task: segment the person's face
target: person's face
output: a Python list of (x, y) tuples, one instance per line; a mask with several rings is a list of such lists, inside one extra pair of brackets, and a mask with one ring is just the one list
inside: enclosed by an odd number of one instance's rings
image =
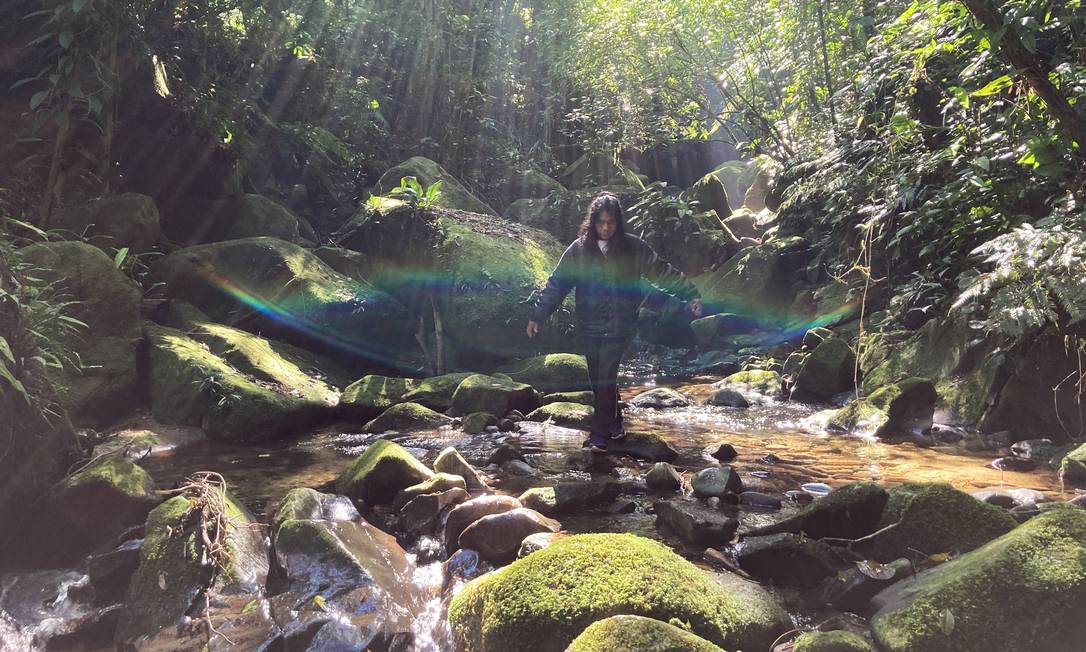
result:
[(618, 222), (616, 216), (606, 210), (599, 215), (595, 225), (598, 240), (608, 240), (616, 233)]

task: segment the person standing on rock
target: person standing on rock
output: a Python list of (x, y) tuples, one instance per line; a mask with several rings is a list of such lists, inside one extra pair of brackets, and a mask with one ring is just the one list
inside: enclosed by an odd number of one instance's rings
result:
[(625, 438), (621, 410), (618, 404), (617, 374), (622, 355), (637, 328), (638, 311), (649, 284), (689, 304), (688, 309), (695, 318), (703, 315), (703, 306), (697, 289), (683, 274), (663, 259), (642, 239), (627, 232), (621, 203), (614, 194), (603, 192), (592, 199), (581, 227), (579, 237), (566, 249), (534, 306), (526, 330), (529, 339), (537, 335), (541, 324), (553, 313), (572, 289), (576, 288), (576, 314), (578, 331), (587, 362), (591, 388), (594, 394), (594, 410), (589, 437), (583, 445), (606, 449), (608, 442)]

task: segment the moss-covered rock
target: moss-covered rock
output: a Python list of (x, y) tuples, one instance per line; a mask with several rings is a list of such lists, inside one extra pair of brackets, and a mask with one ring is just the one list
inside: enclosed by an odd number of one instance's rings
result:
[(698, 287), (709, 313), (764, 314), (769, 317), (777, 313), (783, 313), (792, 302), (793, 294), (787, 272), (782, 264), (780, 252), (776, 246), (768, 244), (747, 248), (729, 259), (717, 269), (697, 276), (692, 280)]
[(724, 652), (721, 648), (690, 632), (670, 624), (654, 619), (631, 615), (617, 615), (595, 622), (587, 628), (572, 642), (565, 652)]
[(905, 484), (892, 488), (881, 518), (880, 529), (896, 524), (893, 528), (877, 536), (871, 543), (872, 552), (880, 561), (890, 561), (907, 555), (910, 548), (930, 555), (949, 552), (965, 552), (972, 550), (1013, 529), (1016, 523), (1007, 511), (997, 506), (982, 502), (948, 485), (932, 483), (928, 484)]
[(584, 355), (568, 353), (553, 353), (524, 359), (498, 369), (515, 381), (530, 385), (541, 392), (550, 393), (588, 390), (589, 384), (587, 363)]
[(255, 237), (270, 237), (293, 243), (300, 243), (304, 240), (315, 241), (312, 227), (289, 209), (273, 200), (258, 194), (244, 194), (215, 200), (192, 200), (185, 202), (184, 206), (169, 213), (162, 229), (171, 240), (186, 246)]
[(595, 397), (592, 391), (586, 390), (575, 392), (558, 392), (545, 395), (541, 401), (543, 405), (559, 402), (577, 403), (588, 406), (594, 405)]
[(870, 622), (877, 647), (888, 652), (919, 650), (959, 650), (965, 652), (996, 650), (1038, 650), (1068, 652), (1081, 649), (1086, 630), (1086, 512), (1073, 507), (1060, 507), (1042, 514), (970, 553), (891, 586), (876, 597), (875, 605), (880, 608)]
[(534, 389), (529, 385), (481, 374), (475, 374), (465, 379), (459, 384), (452, 397), (452, 409), (461, 414), (469, 414), (475, 412), (488, 412), (501, 417), (515, 409), (523, 413), (529, 413), (539, 405), (539, 398)]
[(675, 618), (690, 624), (692, 632), (726, 649), (764, 649), (790, 625), (786, 614), (764, 590), (734, 576), (715, 576), (705, 573), (660, 544), (630, 534), (585, 534), (566, 537), (508, 566), (471, 582), (450, 604), (449, 621), (457, 641), (468, 649), (484, 652), (513, 649), (530, 649), (544, 652), (564, 650), (590, 623), (617, 614), (638, 615), (665, 621)]
[(394, 405), (410, 399), (404, 397), (416, 387), (418, 382), (412, 379), (377, 375), (367, 375), (346, 387), (340, 399), (341, 411), (348, 419), (371, 420)]
[(830, 418), (827, 427), (832, 430), (866, 434), (875, 434), (881, 439), (889, 441), (905, 439), (922, 434), (931, 427), (935, 405), (938, 397), (935, 388), (929, 380), (917, 378), (907, 378), (878, 389), (865, 398), (854, 401), (839, 410)]
[(77, 356), (82, 369), (74, 371), (67, 365), (61, 370), (49, 370), (50, 379), (57, 385), (57, 397), (74, 424), (98, 428), (105, 426), (123, 415), (138, 403), (137, 347), (141, 338), (139, 314), (142, 295), (137, 285), (118, 269), (112, 259), (95, 246), (81, 242), (46, 242), (28, 246), (18, 251), (20, 260), (29, 266), (35, 277), (55, 285), (56, 292), (72, 303), (66, 311), (67, 316), (83, 323), (86, 327), (67, 331), (60, 344)]
[(698, 209), (703, 211), (714, 210), (719, 220), (725, 220), (732, 214), (726, 189), (717, 175), (713, 173), (709, 173), (700, 179), (692, 186), (680, 195), (681, 199), (689, 202), (694, 201), (698, 202)]
[(634, 171), (622, 162), (616, 162), (610, 154), (596, 153), (585, 153), (563, 170), (558, 177), (565, 186), (572, 189), (582, 189), (608, 185), (625, 186), (635, 192), (644, 189), (644, 183)]
[(378, 440), (369, 446), (336, 480), (336, 491), (372, 505), (389, 503), (400, 490), (430, 479), (433, 475), (432, 471), (399, 445), (387, 440)]
[(620, 487), (617, 482), (607, 480), (603, 481), (571, 482), (561, 482), (554, 486), (536, 487), (528, 489), (520, 495), (519, 499), (524, 506), (537, 511), (547, 516), (554, 516), (575, 511), (591, 505), (610, 501), (619, 495)]
[(433, 465), (436, 472), (449, 474), (463, 478), (466, 484), (466, 489), (473, 492), (487, 489), (485, 482), (481, 479), (476, 471), (454, 447), (447, 447), (440, 452)]
[(274, 537), (282, 524), (291, 520), (356, 520), (362, 517), (347, 496), (322, 493), (310, 488), (296, 488), (289, 491), (280, 503), (272, 519), (271, 533)]
[(594, 196), (603, 191), (612, 192), (618, 196), (623, 206), (630, 206), (636, 201), (637, 191), (627, 186), (608, 186), (583, 189), (575, 189), (551, 193), (544, 198), (530, 199), (519, 199), (511, 203), (504, 213), (504, 218), (509, 221), (527, 225), (547, 232), (562, 242), (569, 242), (576, 238), (588, 206)]
[(436, 411), (444, 411), (452, 407), (452, 396), (456, 389), (463, 380), (474, 374), (470, 372), (458, 372), (425, 378), (414, 382), (414, 387), (403, 396), (403, 400), (418, 403)]
[(510, 196), (515, 199), (524, 198), (544, 198), (553, 192), (563, 192), (567, 189), (557, 180), (537, 170), (528, 168), (515, 173), (510, 184)]
[(380, 177), (374, 190), (375, 194), (384, 194), (399, 186), (402, 179), (409, 176), (415, 177), (423, 187), (427, 188), (437, 182), (441, 181), (440, 194), (435, 204), (444, 208), (455, 209), (489, 215), (498, 215), (492, 208), (477, 198), (439, 164), (425, 157), (414, 156), (389, 169)]
[(801, 533), (814, 538), (832, 537), (854, 539), (868, 535), (877, 530), (889, 497), (888, 491), (873, 483), (855, 482), (843, 486), (806, 506), (798, 513), (779, 522), (752, 530), (749, 535), (763, 535), (784, 532)]
[(792, 652), (876, 652), (871, 643), (861, 636), (852, 632), (837, 630), (835, 631), (812, 631), (801, 634), (793, 643)]
[(1070, 452), (1061, 460), (1059, 468), (1059, 476), (1062, 482), (1077, 485), (1081, 485), (1086, 484), (1086, 443), (1079, 446)]
[(532, 411), (526, 415), (526, 419), (530, 421), (544, 422), (549, 420), (555, 424), (569, 427), (586, 428), (590, 425), (594, 409), (591, 405), (569, 402), (553, 402), (544, 405)]
[(403, 432), (432, 429), (451, 424), (453, 420), (449, 417), (418, 404), (409, 402), (395, 404), (364, 425), (363, 430), (370, 433), (381, 433), (390, 431)]
[(111, 256), (119, 249), (126, 248), (133, 254), (146, 253), (158, 242), (161, 230), (159, 213), (152, 197), (133, 192), (103, 197), (77, 207), (72, 207), (55, 213), (53, 228), (66, 230), (101, 248)]
[(673, 462), (678, 456), (678, 452), (659, 434), (643, 431), (627, 431), (626, 436), (620, 440), (608, 442), (608, 451), (617, 454), (627, 454), (639, 459), (655, 462)]
[[(211, 351), (207, 344), (174, 329), (148, 325), (146, 331), (152, 414), (163, 423), (201, 426), (211, 437), (233, 441), (263, 441), (299, 434), (315, 424), (332, 417), (338, 400), (338, 392), (321, 381), (309, 376), (292, 361), (279, 355), (267, 341), (253, 335), (218, 325), (208, 325), (203, 333), (231, 346), (230, 353), (237, 365), (231, 363)], [(247, 374), (237, 367), (248, 369)]]
[(781, 378), (779, 372), (764, 370), (748, 370), (734, 373), (717, 382), (713, 387), (738, 389), (768, 395), (778, 395), (781, 387)]
[(832, 337), (818, 344), (804, 362), (797, 375), (791, 395), (792, 399), (810, 401), (824, 401), (839, 393), (846, 391), (854, 386), (854, 381), (856, 362), (854, 351), (843, 338)]
[(455, 488), (466, 489), (466, 482), (462, 476), (442, 472), (436, 472), (433, 476), (422, 482), (405, 488), (397, 494), (393, 504), (394, 509), (399, 509), (418, 496), (441, 493)]
[(487, 427), (494, 426), (498, 423), (498, 418), (494, 415), (488, 412), (477, 412), (466, 415), (462, 419), (462, 428), (466, 434), (473, 435), (485, 431)]

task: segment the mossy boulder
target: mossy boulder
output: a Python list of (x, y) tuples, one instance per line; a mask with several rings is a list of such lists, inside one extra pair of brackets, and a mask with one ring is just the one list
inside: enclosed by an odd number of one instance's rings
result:
[(204, 546), (197, 520), (189, 513), (195, 503), (186, 496), (175, 496), (152, 510), (147, 518), (138, 568), (130, 581), (115, 638), (119, 650), (152, 644), (157, 637), (171, 649), (186, 649), (175, 628), (184, 615), (202, 620), (205, 594), (213, 606), (211, 616), (221, 632), (230, 636), (235, 620), (245, 620), (244, 605), (262, 595), (269, 568), (269, 554), (267, 538), (245, 506), (227, 490), (224, 500), (226, 529), (224, 540), (225, 562), (220, 566), (203, 564)]
[(629, 455), (639, 459), (655, 462), (673, 462), (678, 456), (678, 452), (659, 434), (643, 431), (627, 431), (626, 436), (620, 440), (608, 442), (608, 451), (612, 453)]
[(374, 263), (369, 257), (361, 253), (340, 246), (323, 246), (312, 249), (312, 253), (336, 272), (356, 281), (368, 282), (372, 275), (379, 272)]
[(577, 237), (579, 228), (593, 197), (604, 191), (612, 192), (618, 196), (623, 206), (631, 206), (635, 201), (637, 190), (624, 185), (555, 191), (543, 198), (519, 199), (511, 203), (504, 213), (504, 218), (509, 221), (519, 223), (545, 231), (564, 243), (570, 242)]
[(1077, 508), (1060, 506), (1035, 517), (1011, 531), (953, 561), (938, 566), (896, 584), (876, 596), (874, 603), (878, 610), (870, 623), (877, 648), (890, 652), (918, 650), (959, 650), (965, 652), (996, 650), (1042, 650), (1053, 652), (1080, 650), (1086, 633), (1086, 512)]
[(334, 416), (339, 396), (336, 390), (306, 373), (298, 360), (279, 354), (266, 339), (220, 325), (205, 325), (199, 333), (230, 355), (230, 361), (215, 354), (206, 343), (175, 329), (148, 325), (146, 330), (150, 392), (153, 416), (164, 423), (201, 426), (213, 438), (243, 442), (264, 441), (300, 434), (310, 427)]
[(244, 194), (213, 200), (189, 200), (177, 209), (170, 211), (162, 229), (172, 241), (186, 246), (256, 237), (269, 237), (297, 244), (305, 240), (315, 242), (316, 238), (311, 226), (286, 207), (267, 197), (256, 194)]
[(407, 402), (394, 405), (383, 412), (378, 416), (364, 425), (363, 430), (370, 433), (379, 433), (391, 431), (404, 432), (419, 430), (435, 429), (452, 423), (452, 418), (429, 409), (419, 404)]
[(587, 428), (590, 424), (594, 410), (593, 406), (571, 402), (553, 402), (544, 405), (532, 411), (525, 416), (528, 421), (544, 422), (548, 420), (557, 425), (580, 428)]
[(753, 314), (755, 308), (768, 317), (784, 313), (792, 302), (793, 293), (787, 272), (781, 260), (781, 253), (775, 245), (765, 244), (744, 249), (715, 270), (698, 275), (693, 279), (703, 298), (707, 313)]
[(843, 338), (832, 337), (818, 344), (804, 362), (798, 373), (791, 394), (792, 399), (807, 401), (824, 401), (839, 393), (847, 391), (853, 387), (856, 368), (856, 359), (854, 351)]
[(729, 388), (767, 395), (778, 395), (781, 387), (781, 378), (779, 372), (766, 370), (747, 370), (734, 373), (715, 383), (713, 387), (722, 388)]
[(143, 254), (150, 250), (158, 241), (161, 233), (159, 213), (152, 197), (134, 193), (124, 193), (100, 198), (77, 207), (72, 207), (55, 213), (53, 228), (66, 230), (85, 239), (89, 243), (99, 247), (111, 256), (119, 249), (127, 248), (131, 254)]
[(559, 402), (577, 403), (588, 406), (594, 405), (595, 398), (593, 392), (588, 390), (574, 392), (558, 392), (545, 395), (541, 401), (543, 405)]
[(783, 532), (801, 533), (813, 538), (833, 537), (853, 539), (865, 536), (877, 530), (889, 497), (887, 490), (874, 483), (854, 482), (836, 489), (801, 509), (798, 513), (779, 522), (753, 529), (747, 534), (754, 535), (764, 535)]
[(946, 484), (901, 484), (891, 489), (879, 525), (880, 529), (896, 524), (893, 528), (877, 536), (870, 544), (873, 553), (880, 561), (889, 561), (906, 556), (911, 548), (930, 555), (951, 552), (968, 552), (1013, 529), (1017, 523), (1005, 509), (983, 502)]
[(934, 385), (926, 379), (908, 378), (877, 389), (865, 398), (854, 401), (837, 411), (828, 422), (827, 427), (832, 430), (866, 434), (875, 434), (881, 439), (889, 441), (905, 439), (923, 434), (931, 428), (935, 405), (938, 398)]
[(583, 189), (606, 185), (625, 186), (634, 192), (644, 189), (644, 184), (640, 177), (626, 164), (616, 161), (609, 154), (599, 153), (585, 153), (559, 173), (558, 180), (571, 189)]
[(399, 186), (403, 177), (414, 176), (423, 187), (427, 188), (437, 182), (441, 181), (440, 194), (435, 204), (444, 208), (455, 209), (476, 213), (491, 215), (498, 215), (495, 211), (465, 188), (462, 183), (449, 173), (440, 165), (432, 160), (421, 156), (415, 156), (404, 161), (386, 171), (379, 179), (374, 190), (375, 194), (384, 194)]
[(390, 503), (399, 491), (427, 480), (434, 476), (433, 472), (407, 451), (396, 443), (386, 440), (378, 440), (369, 446), (336, 480), (336, 491), (372, 505)]
[(345, 496), (323, 493), (310, 488), (295, 488), (290, 490), (279, 504), (272, 518), (271, 535), (275, 537), (279, 528), (283, 523), (292, 520), (356, 520), (362, 518), (351, 501)]
[(515, 173), (510, 183), (510, 194), (513, 199), (528, 198), (544, 198), (553, 192), (563, 192), (567, 189), (557, 180), (537, 170), (528, 168)]
[(589, 386), (588, 368), (585, 357), (579, 354), (565, 353), (553, 353), (524, 359), (498, 369), (515, 381), (530, 385), (542, 392), (549, 393), (587, 390)]
[(464, 416), (462, 420), (462, 428), (466, 434), (472, 435), (481, 433), (488, 427), (497, 425), (498, 419), (496, 416), (488, 412), (476, 412)]
[(1059, 476), (1062, 481), (1069, 484), (1078, 485), (1086, 485), (1086, 443), (1079, 446), (1070, 452), (1060, 461), (1059, 472)]
[(589, 624), (614, 615), (639, 615), (667, 622), (673, 618), (691, 624), (691, 632), (725, 649), (767, 649), (774, 639), (790, 626), (787, 615), (764, 589), (731, 575), (716, 576), (703, 572), (659, 543), (629, 534), (585, 534), (566, 537), (495, 572), (472, 581), (451, 601), (448, 618), (457, 642), (466, 648), (483, 652), (514, 649), (532, 649), (540, 652), (563, 651)]
[(554, 516), (572, 512), (591, 505), (611, 501), (619, 495), (620, 487), (618, 483), (612, 480), (603, 481), (561, 482), (552, 486), (530, 488), (520, 495), (519, 499), (524, 506), (537, 511), (547, 516)]
[(497, 416), (503, 416), (511, 411), (516, 410), (522, 413), (529, 413), (539, 405), (539, 396), (530, 385), (481, 374), (475, 374), (465, 379), (459, 384), (452, 397), (452, 409), (461, 414), (469, 414), (475, 412), (488, 412)]
[(152, 282), (164, 282), (167, 296), (188, 301), (219, 323), (235, 325), (295, 344), (305, 349), (329, 355), (347, 367), (374, 365), (394, 366), (402, 362), (413, 349), (411, 334), (401, 327), (408, 317), (404, 307), (387, 294), (365, 283), (337, 273), (310, 252), (292, 243), (269, 237), (255, 237), (194, 246), (174, 252), (152, 266)]
[(681, 194), (680, 198), (688, 202), (698, 201), (698, 209), (704, 211), (710, 210), (715, 212), (719, 220), (726, 220), (732, 213), (729, 203), (727, 192), (723, 184), (717, 175), (713, 173), (709, 173), (700, 179), (692, 186)]
[(725, 652), (720, 647), (690, 632), (665, 622), (641, 616), (629, 615), (617, 615), (596, 622), (588, 627), (566, 648), (565, 652)]
[(792, 647), (793, 652), (875, 652), (875, 649), (869, 641), (858, 634), (849, 631), (837, 630), (835, 631), (818, 631), (804, 632), (793, 642)]
[(414, 379), (376, 375), (367, 375), (346, 387), (340, 398), (341, 412), (349, 419), (368, 420), (373, 419), (392, 406), (406, 400), (405, 396), (418, 385)]
[(414, 386), (403, 396), (403, 400), (418, 403), (436, 411), (444, 411), (452, 407), (452, 397), (456, 389), (463, 380), (474, 374), (470, 372), (457, 372), (422, 379), (414, 382)]
[(66, 331), (59, 344), (77, 356), (82, 369), (49, 370), (49, 378), (56, 386), (58, 399), (75, 425), (101, 428), (124, 415), (139, 403), (139, 382), (137, 370), (137, 348), (142, 335), (139, 316), (142, 294), (138, 286), (126, 276), (102, 250), (84, 242), (49, 242), (30, 245), (18, 251), (18, 258), (30, 267), (34, 276), (47, 283), (55, 283), (56, 291), (73, 304), (66, 310), (67, 316), (87, 325)]

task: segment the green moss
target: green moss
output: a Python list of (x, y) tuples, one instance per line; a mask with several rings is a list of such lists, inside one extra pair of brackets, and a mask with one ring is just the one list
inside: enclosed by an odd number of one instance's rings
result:
[(417, 387), (416, 381), (409, 379), (376, 375), (367, 375), (345, 388), (340, 400), (344, 412), (352, 418), (358, 418), (365, 419), (374, 417), (383, 411), (405, 399), (405, 395)]
[(524, 506), (546, 515), (552, 515), (556, 512), (557, 503), (555, 487), (535, 487), (527, 490), (520, 495), (519, 499)]
[(1069, 453), (1061, 460), (1059, 470), (1059, 476), (1062, 481), (1077, 484), (1086, 484), (1086, 444), (1083, 444), (1073, 450)]
[(396, 404), (387, 409), (374, 419), (365, 424), (363, 431), (371, 433), (380, 433), (390, 431), (405, 431), (429, 429), (437, 428), (452, 422), (451, 418), (418, 404), (409, 402)]
[(434, 474), (431, 478), (419, 483), (405, 488), (397, 494), (396, 502), (401, 505), (405, 504), (417, 496), (444, 492), (455, 488), (466, 489), (465, 479), (461, 476), (440, 472)]
[(594, 405), (594, 392), (587, 391), (569, 392), (558, 392), (545, 395), (542, 400), (543, 405), (551, 403), (560, 402), (577, 403), (585, 405)]
[(758, 370), (748, 370), (731, 374), (717, 384), (721, 387), (745, 387), (751, 390), (766, 394), (777, 394), (780, 390), (780, 374), (774, 371)]
[(433, 476), (434, 473), (398, 444), (387, 440), (378, 440), (369, 446), (339, 477), (336, 482), (336, 492), (360, 499), (370, 504), (380, 504), (390, 502), (400, 490), (424, 481)]
[(294, 488), (287, 493), (275, 514), (272, 521), (273, 532), (277, 530), (281, 524), (289, 520), (308, 520), (312, 514), (320, 514), (321, 498), (322, 494), (311, 488)]
[(645, 617), (628, 615), (619, 615), (597, 621), (587, 628), (566, 648), (566, 652), (724, 652), (721, 648), (694, 634), (673, 625)]
[(732, 576), (713, 577), (658, 543), (629, 534), (584, 534), (562, 538), (545, 548), (470, 583), (454, 598), (449, 607), (449, 622), (458, 641), (466, 648), (483, 652), (526, 648), (542, 652), (561, 651), (592, 622), (617, 614), (639, 615), (664, 621), (676, 618), (691, 625), (692, 632), (720, 646), (747, 649), (765, 649), (789, 624), (786, 614), (762, 588)]
[(534, 390), (527, 385), (483, 374), (475, 374), (463, 380), (453, 394), (453, 408), (461, 414), (469, 414), (475, 412), (489, 412), (500, 417), (515, 409), (525, 413), (538, 406), (538, 399)]
[(488, 412), (475, 412), (464, 417), (462, 421), (462, 428), (466, 434), (477, 434), (483, 432), (486, 428), (497, 424), (498, 420), (496, 416)]
[(441, 194), (436, 204), (444, 207), (492, 215), (496, 214), (494, 210), (470, 193), (459, 181), (433, 160), (418, 155), (404, 161), (385, 172), (378, 181), (374, 194), (383, 194), (398, 186), (403, 177), (414, 176), (424, 187), (428, 187), (438, 181), (442, 181)]
[(888, 561), (907, 555), (910, 548), (929, 554), (952, 552), (965, 552), (972, 550), (1013, 529), (1017, 522), (1002, 508), (980, 501), (946, 484), (900, 484), (891, 489), (880, 523), (880, 529), (898, 522), (894, 528), (877, 537), (873, 543), (873, 549), (878, 559)]
[(154, 498), (155, 484), (151, 476), (143, 469), (131, 461), (125, 458), (108, 457), (97, 462), (70, 476), (62, 484), (65, 489), (75, 489), (85, 485), (103, 483), (108, 485), (123, 493), (139, 498)]
[(555, 424), (565, 426), (588, 426), (594, 411), (593, 407), (581, 403), (565, 402), (560, 401), (546, 404), (532, 411), (526, 415), (526, 419), (530, 421), (543, 422), (549, 419)]
[(502, 368), (513, 380), (531, 385), (543, 392), (566, 392), (586, 389), (589, 385), (586, 359), (583, 355), (568, 353), (555, 353), (528, 358)]
[(275, 543), (276, 549), (285, 554), (296, 552), (308, 552), (312, 554), (321, 554), (321, 565), (333, 567), (339, 564), (351, 565), (355, 562), (354, 558), (335, 535), (325, 522), (317, 520), (300, 520), (287, 520), (281, 523), (277, 530)]
[[(1043, 650), (1050, 652), (1081, 650), (1086, 624), (1086, 512), (1069, 506), (1045, 512), (1006, 534), (957, 559), (921, 574), (917, 579), (894, 586), (884, 597), (889, 603), (872, 618), (872, 632), (879, 649), (888, 652), (919, 650), (952, 650), (964, 652), (999, 650)], [(953, 620), (953, 627), (946, 627), (948, 610)]]
[(462, 381), (474, 373), (468, 372), (459, 372), (430, 377), (415, 382), (415, 386), (403, 396), (403, 400), (418, 403), (435, 410), (442, 411), (449, 409), (452, 405), (452, 396), (456, 389)]
[(793, 644), (793, 652), (875, 652), (874, 647), (865, 639), (861, 636), (851, 632), (838, 630), (825, 632), (818, 631), (806, 632), (800, 635)]

